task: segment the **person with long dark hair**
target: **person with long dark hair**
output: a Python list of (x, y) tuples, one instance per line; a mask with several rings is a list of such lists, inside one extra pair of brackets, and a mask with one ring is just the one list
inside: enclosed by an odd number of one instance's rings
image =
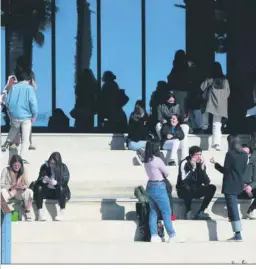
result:
[(128, 144), (128, 148), (135, 151), (142, 148), (145, 148), (147, 137), (149, 132), (148, 125), (148, 115), (145, 110), (144, 107), (142, 100), (138, 100), (135, 105), (134, 110), (131, 114), (130, 116), (129, 123)]
[(176, 234), (171, 220), (172, 212), (166, 186), (165, 179), (168, 175), (168, 170), (164, 163), (160, 157), (160, 144), (158, 140), (153, 139), (148, 141), (146, 145), (145, 152), (144, 165), (146, 173), (148, 177), (148, 181), (146, 189), (146, 192), (149, 198), (150, 213), (149, 216), (149, 224), (151, 236), (151, 242), (162, 242), (161, 238), (158, 236), (157, 227), (157, 213), (159, 209), (163, 218), (164, 224), (169, 237), (169, 243), (176, 239)]
[(178, 151), (180, 143), (180, 141), (184, 139), (184, 133), (181, 127), (180, 126), (180, 118), (177, 114), (173, 114), (168, 122), (164, 124), (161, 130), (162, 144), (162, 148), (167, 151), (166, 158), (166, 162), (171, 166), (176, 166), (176, 164), (178, 160)]
[(68, 184), (70, 176), (69, 171), (66, 165), (62, 161), (61, 156), (59, 152), (55, 152), (50, 155), (48, 160), (41, 166), (38, 178), (34, 186), (35, 200), (38, 211), (38, 221), (45, 221), (45, 219), (42, 208), (43, 206), (43, 199), (55, 199), (59, 201), (60, 211), (59, 209), (57, 215), (55, 218), (56, 221), (60, 221), (63, 215), (66, 204), (66, 200), (70, 194)]
[(29, 188), (29, 184), (27, 172), (24, 166), (21, 156), (17, 155), (13, 155), (10, 161), (9, 166), (3, 169), (1, 175), (1, 192), (5, 200), (7, 201), (13, 198), (20, 200), (24, 202), (25, 216), (26, 221), (32, 221), (31, 215), (31, 211), (33, 198), (33, 191)]
[(231, 238), (227, 240), (232, 241), (242, 241), (241, 230), (242, 232), (242, 227), (239, 214), (238, 207), (237, 197), (242, 191), (244, 187), (243, 179), (245, 172), (247, 168), (248, 158), (247, 154), (243, 150), (239, 136), (235, 135), (228, 135), (228, 143), (229, 149), (225, 157), (224, 166), (222, 166), (218, 163), (216, 163), (212, 157), (211, 161), (217, 170), (223, 174), (223, 178), (222, 193), (224, 194), (226, 202), (228, 213), (228, 217), (231, 223), (234, 234), (235, 235)]
[(221, 66), (219, 62), (215, 62), (213, 66), (211, 76), (204, 81), (201, 85), (202, 94), (202, 98), (204, 99), (206, 105), (205, 112), (203, 115), (203, 122), (204, 128), (208, 125), (209, 117), (209, 113), (213, 115), (212, 132), (212, 147), (217, 150), (221, 150), (221, 136), (222, 118), (228, 118), (228, 100), (230, 93), (229, 83), (227, 79), (224, 75)]

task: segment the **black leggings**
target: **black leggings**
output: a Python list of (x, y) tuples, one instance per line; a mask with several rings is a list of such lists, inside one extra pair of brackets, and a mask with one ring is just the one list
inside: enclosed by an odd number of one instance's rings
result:
[(191, 211), (191, 204), (193, 199), (195, 198), (199, 198), (204, 197), (204, 198), (201, 205), (200, 211), (204, 211), (208, 206), (212, 199), (216, 191), (216, 186), (211, 184), (207, 186), (205, 186), (203, 185), (198, 188), (195, 190), (191, 190), (188, 186), (184, 186), (178, 189), (177, 192), (179, 198), (184, 199), (185, 204), (187, 212)]
[(63, 186), (58, 186), (60, 185), (55, 186), (55, 189), (51, 189), (46, 186), (44, 186), (37, 184), (34, 189), (35, 199), (36, 205), (38, 209), (42, 209), (43, 203), (43, 199), (49, 199), (58, 200), (61, 209), (64, 209), (66, 204), (66, 188)]

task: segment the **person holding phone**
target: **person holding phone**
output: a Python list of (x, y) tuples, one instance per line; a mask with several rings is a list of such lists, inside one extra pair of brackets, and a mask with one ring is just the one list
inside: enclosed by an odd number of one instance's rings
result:
[[(210, 219), (209, 214), (204, 212), (207, 208), (215, 194), (216, 190), (216, 186), (210, 183), (209, 177), (206, 171), (206, 166), (202, 156), (202, 149), (197, 146), (192, 146), (189, 150), (189, 156), (182, 161), (179, 166), (178, 178), (176, 186), (178, 197), (184, 200), (186, 209), (186, 215), (187, 219), (201, 219), (205, 220)], [(204, 197), (200, 208), (198, 212), (194, 215), (191, 209), (191, 204), (193, 199)]]
[(59, 201), (59, 208), (57, 214), (55, 218), (56, 221), (60, 221), (63, 215), (65, 208), (66, 204), (66, 200), (70, 198), (70, 192), (68, 186), (70, 176), (69, 171), (66, 165), (62, 161), (61, 156), (59, 152), (55, 152), (50, 155), (48, 160), (41, 166), (38, 178), (35, 184), (34, 188), (35, 200), (38, 211), (38, 221), (44, 221), (46, 220), (44, 216), (42, 208), (43, 206), (43, 199), (53, 199)]

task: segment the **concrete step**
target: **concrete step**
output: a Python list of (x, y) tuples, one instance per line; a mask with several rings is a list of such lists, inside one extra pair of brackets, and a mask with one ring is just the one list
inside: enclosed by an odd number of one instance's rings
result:
[[(255, 248), (255, 242), (232, 243), (222, 242), (187, 242), (183, 244), (171, 244), (163, 243), (157, 244), (133, 242), (119, 242), (79, 243), (71, 243), (67, 242), (55, 243), (14, 243), (12, 245), (12, 263), (21, 264), (98, 264), (186, 264), (228, 264), (235, 263), (240, 264), (244, 261), (250, 264), (256, 263)], [(230, 234), (228, 231), (227, 236)]]
[[(67, 203), (65, 213), (62, 220), (69, 221), (83, 221), (116, 220), (123, 220), (136, 221), (137, 217), (135, 209), (137, 199), (92, 199), (79, 198), (75, 199), (72, 199)], [(216, 197), (212, 199), (207, 211), (213, 220), (223, 220), (227, 219), (227, 212), (225, 200), (221, 197), (217, 198)], [(57, 208), (58, 206), (57, 201), (47, 200), (44, 206), (44, 213), (47, 221), (53, 221), (57, 213)], [(177, 198), (173, 198), (173, 211), (177, 219), (185, 219), (186, 212), (183, 200)], [(250, 200), (239, 200), (239, 207), (240, 217), (244, 218), (251, 202)], [(194, 213), (198, 212), (202, 200), (198, 199), (193, 201), (192, 205), (192, 209)], [(32, 216), (33, 220), (37, 220), (37, 210), (34, 203)], [(20, 217), (23, 213), (18, 205), (11, 204), (13, 208), (20, 211)]]
[[(70, 244), (75, 243), (95, 243), (106, 242), (110, 243), (119, 242), (128, 242), (141, 241), (141, 237), (137, 223), (133, 221), (108, 221), (71, 221), (49, 222), (32, 222), (28, 223), (24, 222), (17, 222), (12, 224), (12, 243), (62, 243), (69, 242)], [(232, 236), (231, 224), (227, 221), (223, 220), (211, 221), (195, 221), (179, 220), (174, 222), (176, 233), (182, 238), (189, 242), (225, 241), (230, 236)], [(243, 229), (243, 238), (245, 242), (256, 242), (256, 233), (252, 232), (255, 227), (255, 221), (244, 220), (242, 221)]]
[[(51, 152), (59, 148), (66, 148), (68, 151), (71, 147), (77, 151), (89, 150), (99, 150), (108, 149), (117, 150), (121, 150), (125, 148), (125, 135), (119, 134), (48, 134), (44, 133), (40, 134), (33, 134), (33, 142), (38, 148), (40, 144), (44, 146)], [(211, 149), (211, 141), (212, 137), (209, 135), (200, 134), (198, 135), (189, 135), (189, 146), (195, 145), (199, 145), (205, 150)], [(227, 135), (223, 135), (221, 139), (223, 150), (227, 150)], [(245, 142), (249, 139), (249, 135), (241, 135), (241, 139)], [(5, 141), (7, 133), (3, 133), (1, 139), (2, 143)]]

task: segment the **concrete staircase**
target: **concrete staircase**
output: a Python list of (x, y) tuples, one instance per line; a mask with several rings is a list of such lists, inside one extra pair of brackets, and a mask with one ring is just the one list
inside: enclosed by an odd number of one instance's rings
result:
[[(136, 222), (134, 188), (140, 185), (146, 185), (146, 177), (142, 166), (138, 166), (134, 159), (135, 153), (124, 148), (124, 135), (90, 134), (33, 134), (33, 141), (38, 149), (29, 152), (28, 165), (30, 180), (36, 180), (40, 167), (53, 151), (59, 151), (70, 171), (71, 177), (69, 184), (73, 198), (68, 202), (64, 217), (62, 222), (53, 222), (52, 220), (56, 214), (56, 201), (46, 201), (44, 209), (48, 221), (43, 223), (37, 222), (28, 223), (22, 222), (13, 223), (13, 262), (18, 263), (134, 263), (193, 263), (231, 263), (231, 261), (240, 262), (244, 259), (248, 262), (256, 262), (252, 244), (256, 241), (256, 234), (253, 229), (255, 221), (243, 220), (244, 234), (244, 243), (236, 244), (225, 243), (225, 239), (232, 236), (231, 225), (228, 223), (224, 200), (220, 192), (222, 180), (222, 175), (216, 171), (208, 161), (213, 156), (218, 162), (223, 163), (227, 148), (226, 137), (222, 137), (223, 151), (219, 152), (210, 149), (210, 137), (205, 135), (199, 136), (189, 136), (189, 145), (200, 145), (203, 149), (208, 172), (213, 184), (217, 186), (216, 196), (209, 207), (208, 212), (214, 220), (209, 222), (184, 220), (185, 209), (183, 203), (178, 198), (174, 198), (174, 211), (178, 219), (175, 223), (177, 233), (186, 239), (186, 244), (175, 244), (175, 249), (168, 244), (155, 244), (140, 243), (140, 236)], [(177, 167), (169, 167), (170, 173), (169, 179), (174, 187), (173, 196), (176, 197), (175, 187), (177, 176)], [(248, 207), (251, 201), (240, 201), (241, 218)], [(1, 160), (1, 168), (8, 163), (8, 153), (4, 153)], [(193, 203), (193, 209), (197, 210), (200, 204), (200, 199)], [(198, 247), (196, 253), (190, 249), (194, 247)], [(33, 250), (34, 255), (26, 255)], [(2, 141), (5, 141), (5, 135), (2, 135)], [(246, 141), (248, 137), (244, 136), (242, 140)], [(35, 210), (34, 219), (37, 215)], [(197, 253), (200, 248), (201, 254)]]

